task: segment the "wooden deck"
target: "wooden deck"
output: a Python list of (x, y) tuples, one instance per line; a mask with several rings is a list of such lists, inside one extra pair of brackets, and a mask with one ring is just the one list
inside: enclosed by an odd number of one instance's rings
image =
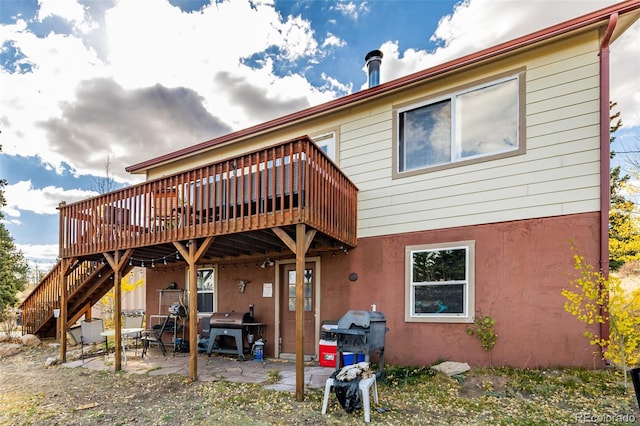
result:
[[(114, 250), (136, 249), (139, 254), (135, 257), (164, 261), (170, 253), (164, 253), (159, 247), (174, 242), (216, 236), (244, 235), (249, 240), (232, 245), (246, 248), (243, 252), (250, 252), (254, 249), (267, 253), (270, 244), (263, 247), (250, 241), (264, 239), (256, 231), (302, 223), (313, 228), (327, 241), (350, 248), (356, 245), (357, 212), (357, 188), (315, 144), (305, 137), (173, 175), (132, 186), (84, 201), (60, 206), (60, 258), (90, 258)], [(213, 245), (211, 257), (223, 258), (227, 254), (238, 255), (237, 251), (226, 252), (223, 248)], [(141, 256), (140, 250), (158, 248)]]
[(309, 247), (310, 251), (345, 249), (356, 246), (357, 208), (357, 188), (315, 144), (305, 137), (159, 179), (148, 181), (84, 201), (60, 206), (60, 261), (21, 305), (25, 332), (51, 336), (57, 330), (53, 310), (59, 309), (63, 282), (67, 299), (67, 319), (65, 329), (82, 315), (90, 313), (90, 309), (113, 285), (113, 271), (105, 260), (106, 254), (126, 251), (129, 256), (124, 274), (133, 266), (152, 267), (156, 264), (183, 263), (174, 243), (214, 238), (203, 258), (209, 262), (268, 256), (292, 256), (290, 248), (286, 243), (286, 233), (295, 241), (296, 225), (303, 224), (316, 231)]

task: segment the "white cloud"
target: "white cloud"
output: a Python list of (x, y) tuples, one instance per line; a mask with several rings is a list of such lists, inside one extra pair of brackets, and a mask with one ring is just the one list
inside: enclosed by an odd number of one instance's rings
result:
[[(185, 13), (165, 0), (116, 1), (105, 13), (100, 31), (89, 31), (82, 26), (72, 35), (50, 34), (43, 38), (37, 37), (28, 30), (24, 22), (10, 26), (0, 26), (0, 39), (14, 40), (16, 46), (34, 65), (32, 73), (12, 74), (0, 71), (0, 87), (4, 88), (0, 102), (0, 120), (3, 124), (3, 152), (9, 155), (40, 156), (43, 162), (61, 172), (64, 160), (79, 174), (101, 175), (104, 158), (111, 157), (116, 180), (134, 183), (138, 179), (123, 172), (126, 166), (218, 136), (222, 133), (246, 127), (335, 97), (329, 86), (319, 90), (297, 74), (276, 76), (268, 56), (261, 67), (243, 65), (242, 60), (273, 48), (286, 60), (294, 62), (318, 54), (318, 45), (309, 22), (297, 17), (281, 18), (270, 1), (251, 4), (239, 1), (224, 2), (205, 7), (200, 13)], [(218, 132), (185, 132), (185, 123), (166, 119), (161, 133), (138, 134), (131, 144), (135, 132), (149, 126), (147, 122), (127, 123), (120, 120), (129, 107), (136, 111), (137, 106), (122, 104), (123, 109), (110, 114), (104, 107), (88, 127), (69, 115), (81, 112), (79, 108), (97, 104), (104, 99), (84, 97), (86, 84), (109, 78), (121, 91), (120, 100), (141, 99), (140, 94), (155, 87), (194, 93), (210, 122), (218, 122)], [(48, 0), (42, 3), (40, 18), (56, 16), (79, 23), (89, 13), (76, 2)], [(234, 76), (236, 93), (251, 93), (258, 96), (243, 103), (221, 83), (220, 75)], [(256, 105), (270, 104), (257, 115), (252, 114)], [(79, 155), (78, 144), (93, 155)], [(132, 130), (123, 140), (119, 132)], [(154, 153), (147, 150), (150, 142), (154, 144)], [(100, 54), (91, 46), (100, 46)]]
[(79, 24), (83, 24), (85, 20), (85, 12), (83, 6), (74, 0), (38, 0), (39, 8), (38, 15), (38, 19), (41, 23), (45, 18), (52, 17), (59, 17), (64, 19), (67, 21)]
[(68, 203), (82, 200), (99, 194), (95, 193), (97, 192), (78, 189), (68, 190), (59, 187), (51, 186), (47, 186), (43, 188), (34, 188), (31, 181), (21, 181), (5, 187), (5, 196), (7, 204), (3, 210), (9, 221), (13, 217), (20, 217), (20, 211), (29, 211), (39, 214), (53, 215), (58, 213), (56, 209), (61, 201), (65, 201)]
[(322, 77), (325, 82), (326, 80), (326, 85), (331, 88), (335, 91), (341, 93), (350, 93), (353, 89), (352, 84), (343, 84), (338, 80), (322, 72)]
[(59, 248), (58, 244), (46, 244), (42, 245), (30, 244), (16, 244), (16, 248), (24, 254), (25, 258), (29, 260), (30, 267), (33, 269), (37, 269), (42, 272), (48, 271), (56, 262), (59, 255)]
[(307, 56), (312, 56), (316, 54), (317, 48), (317, 43), (313, 36), (313, 32), (309, 22), (304, 20), (300, 17), (290, 17), (282, 26), (282, 47), (285, 52), (285, 58), (290, 61), (295, 61), (300, 58)]
[(80, 39), (74, 37), (51, 34), (43, 38), (36, 37), (33, 33), (26, 31), (21, 24), (10, 26), (0, 27), (0, 39), (15, 40), (15, 44), (34, 65), (33, 71), (24, 74), (0, 72), (0, 85), (3, 89), (0, 99), (0, 119), (5, 122), (3, 129), (3, 152), (7, 154), (29, 156), (40, 155), (44, 161), (58, 167), (65, 156), (50, 149), (47, 138), (40, 128), (33, 126), (35, 122), (60, 115), (60, 101), (72, 99), (76, 86), (83, 76), (99, 74), (94, 65), (97, 61), (94, 51), (85, 47)]
[(369, 10), (366, 1), (360, 2), (358, 5), (351, 1), (347, 2), (341, 2), (337, 4), (332, 8), (342, 13), (343, 15), (348, 17), (355, 21), (359, 18), (360, 15), (368, 12)]
[(332, 47), (342, 47), (346, 45), (346, 41), (338, 37), (331, 33), (328, 33), (325, 39), (322, 44), (323, 48), (331, 46)]
[[(442, 17), (435, 32), (431, 37), (431, 41), (436, 42), (439, 46), (433, 51), (409, 49), (403, 52), (398, 51), (396, 42), (386, 42), (381, 48), (385, 54), (385, 65), (391, 60), (398, 62), (394, 65), (400, 68), (401, 72), (389, 71), (393, 73), (385, 76), (385, 68), (393, 68), (388, 65), (381, 68), (383, 82), (388, 80), (384, 77), (397, 78), (406, 70), (410, 69), (414, 71), (448, 61), (516, 38), (616, 3), (617, 1), (609, 0), (562, 1), (556, 2), (544, 1), (515, 2), (490, 0), (467, 0), (456, 5), (452, 14)], [(552, 7), (554, 13), (549, 13)]]
[(640, 22), (637, 23), (611, 45), (611, 76), (610, 80), (611, 86), (611, 100), (618, 103), (619, 108), (622, 113), (623, 127), (635, 127), (640, 126), (640, 28)]

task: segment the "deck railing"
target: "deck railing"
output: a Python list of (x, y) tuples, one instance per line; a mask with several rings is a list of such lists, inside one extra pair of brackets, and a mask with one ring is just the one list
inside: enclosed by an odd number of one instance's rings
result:
[[(25, 334), (34, 333), (45, 323), (50, 320), (54, 315), (54, 309), (60, 309), (60, 298), (62, 285), (61, 274), (62, 262), (58, 262), (42, 280), (39, 284), (25, 299), (21, 305), (23, 330)], [(75, 266), (71, 271), (69, 276), (66, 277), (67, 295), (72, 296), (81, 285), (97, 270), (99, 266), (97, 262), (89, 261), (84, 261)]]
[(305, 137), (158, 179), (152, 180), (80, 202), (60, 206), (60, 257), (65, 258), (165, 243), (193, 238), (241, 232), (299, 223), (305, 223), (349, 246), (355, 246), (357, 219), (357, 188), (312, 141)]

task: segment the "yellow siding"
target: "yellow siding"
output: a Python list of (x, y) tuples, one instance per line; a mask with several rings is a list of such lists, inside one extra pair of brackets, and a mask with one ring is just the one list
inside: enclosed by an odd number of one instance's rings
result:
[(341, 167), (359, 188), (359, 237), (380, 235), (585, 212), (599, 210), (599, 118), (598, 39), (593, 33), (569, 41), (528, 51), (518, 56), (501, 61), (503, 68), (492, 66), (460, 74), (453, 78), (396, 96), (396, 105), (428, 97), (513, 68), (526, 67), (526, 154), (392, 180), (392, 152), (395, 144), (392, 125), (392, 105), (374, 115), (365, 116), (342, 127)]
[[(154, 170), (153, 176), (186, 169), (303, 135), (312, 135), (330, 131), (337, 132), (336, 160), (343, 171), (359, 187), (358, 236), (362, 237), (586, 212), (599, 211), (599, 95), (598, 36), (596, 30), (552, 43), (532, 48), (441, 78), (339, 111), (299, 122), (214, 149), (206, 153)], [(393, 107), (440, 95), (454, 89), (521, 68), (526, 69), (526, 154), (393, 179), (393, 152), (396, 143), (393, 133)]]

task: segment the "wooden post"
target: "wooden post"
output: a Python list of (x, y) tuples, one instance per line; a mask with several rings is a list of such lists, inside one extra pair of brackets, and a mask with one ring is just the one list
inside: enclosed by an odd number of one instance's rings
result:
[(281, 239), (296, 256), (296, 401), (300, 402), (304, 401), (304, 335), (303, 331), (304, 319), (304, 286), (305, 256), (317, 231), (313, 229), (306, 232), (305, 224), (297, 224), (295, 241), (293, 241), (285, 231), (278, 227), (273, 228), (273, 232)]
[(114, 318), (115, 340), (115, 370), (120, 371), (122, 367), (122, 340), (121, 329), (122, 323), (121, 314), (122, 308), (121, 293), (121, 287), (122, 271), (124, 268), (127, 260), (131, 255), (134, 249), (128, 249), (122, 256), (119, 251), (115, 251), (114, 256), (109, 253), (102, 253), (114, 272)]
[(189, 342), (190, 368), (190, 379), (192, 382), (197, 380), (197, 355), (198, 355), (197, 340), (197, 268), (195, 264), (196, 250), (197, 249), (195, 240), (190, 240), (189, 249), (189, 258), (192, 259), (189, 263)]
[(205, 254), (209, 247), (214, 242), (214, 237), (207, 237), (199, 248), (195, 239), (189, 241), (187, 248), (179, 242), (174, 242), (174, 245), (188, 264), (189, 272), (189, 343), (190, 367), (190, 381), (196, 381), (197, 379), (197, 304), (197, 261)]
[(297, 224), (296, 227), (296, 321), (296, 401), (304, 401), (304, 335), (303, 331), (304, 325), (304, 283), (305, 261), (304, 239), (305, 233), (305, 224)]
[[(119, 267), (118, 269), (114, 269), (114, 311), (115, 347), (115, 370), (120, 371), (122, 367), (122, 361), (121, 324), (121, 311), (122, 307), (121, 298), (121, 275)], [(120, 255), (118, 251), (115, 252), (115, 264), (118, 265), (120, 260)]]
[(67, 339), (66, 333), (67, 321), (67, 296), (68, 298), (67, 289), (67, 279), (69, 266), (71, 262), (67, 259), (64, 259), (62, 265), (59, 278), (60, 282), (60, 312), (58, 320), (57, 318), (58, 330), (60, 334), (60, 363), (66, 363)]

